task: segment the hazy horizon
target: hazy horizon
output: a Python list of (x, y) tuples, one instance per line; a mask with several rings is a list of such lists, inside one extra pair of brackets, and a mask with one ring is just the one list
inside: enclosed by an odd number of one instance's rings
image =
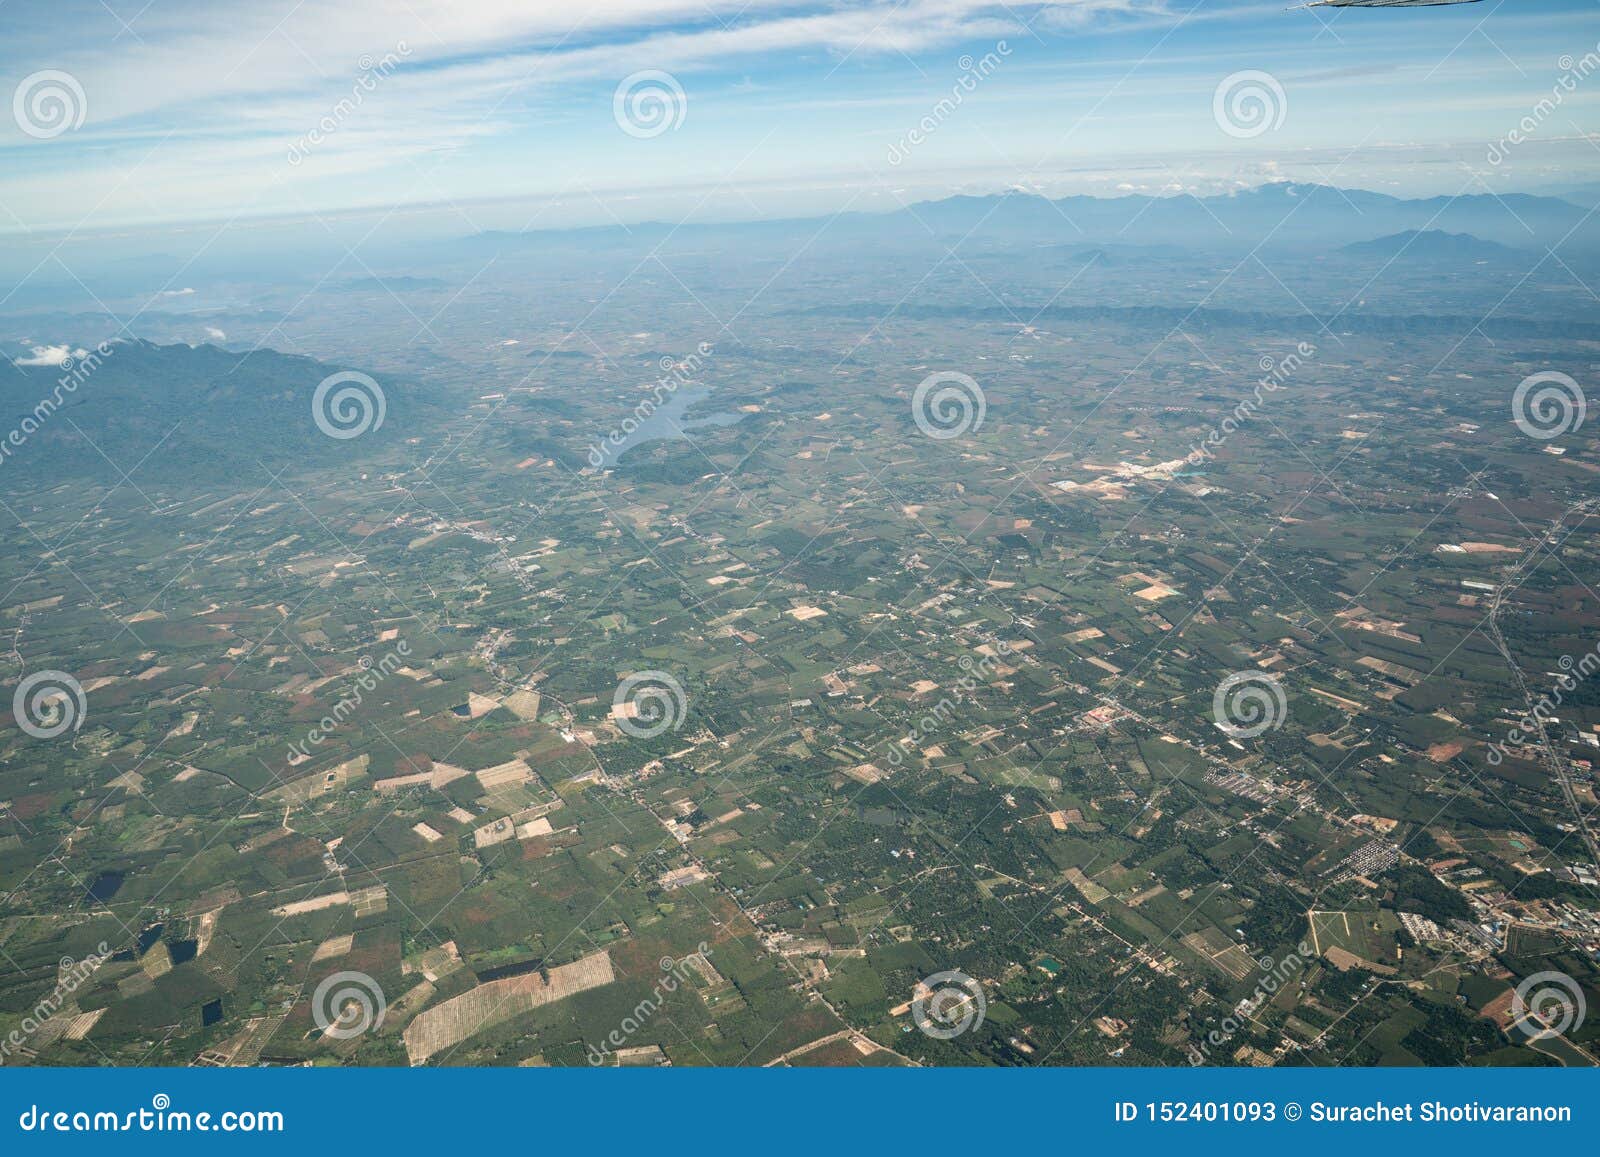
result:
[[(1213, 193), (1282, 179), (1363, 188), (1408, 197), (1476, 192), (1550, 192), (1600, 178), (1589, 74), (1598, 58), (1590, 6), (1574, 0), (1402, 10), (1286, 9), (1280, 4), (1089, 0), (1015, 6), (966, 0), (838, 7), (806, 1), (706, 5), (647, 0), (605, 6), (480, 4), (465, 14), (421, 2), (394, 13), (345, 4), (336, 16), (278, 4), (240, 13), (182, 4), (119, 14), (103, 3), (11, 2), (0, 64), (17, 116), (0, 125), (0, 231), (20, 235), (449, 208), (470, 232), (480, 211), (525, 202), (529, 223), (568, 226), (811, 216), (1016, 186), (1045, 194)], [(1226, 126), (1216, 120), (1229, 82), (1245, 118), (1265, 110), (1265, 121)], [(1496, 160), (1490, 152), (1527, 118), (1534, 126)], [(54, 32), (67, 17), (75, 28), (70, 44)]]

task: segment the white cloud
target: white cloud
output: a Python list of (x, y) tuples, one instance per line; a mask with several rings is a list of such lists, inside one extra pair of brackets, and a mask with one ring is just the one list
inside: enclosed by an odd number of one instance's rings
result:
[[(543, 0), (479, 0), (468, 6), (452, 0), (351, 0), (336, 7), (297, 5), (280, 17), (274, 6), (163, 6), (147, 8), (134, 22), (141, 49), (130, 53), (122, 40), (83, 37), (54, 64), (75, 76), (90, 95), (93, 115), (74, 140), (147, 138), (129, 123), (156, 119), (203, 144), (218, 144), (219, 129), (283, 135), (285, 145), (349, 95), (363, 69), (404, 47), (402, 62), (381, 84), (383, 100), (395, 88), (401, 116), (425, 111), (448, 120), (454, 132), (485, 117), (502, 119), (519, 111), (513, 96), (575, 79), (621, 76), (641, 67), (694, 70), (770, 53), (828, 52), (841, 60), (921, 51), (973, 37), (1027, 35), (1020, 16), (1000, 0), (875, 0), (846, 7), (810, 0)], [(1059, 21), (1080, 22), (1098, 13), (1161, 12), (1164, 0), (1051, 0), (1040, 7)]]
[(48, 346), (33, 345), (31, 354), (15, 359), (15, 364), (21, 366), (61, 366), (70, 358), (81, 358), (87, 355), (87, 351), (83, 349), (73, 349), (65, 344)]
[[(487, 65), (524, 84), (544, 82), (550, 70), (564, 71), (566, 62), (633, 56), (654, 37), (676, 40), (686, 59), (711, 60), (759, 50), (799, 51), (821, 47), (843, 54), (914, 50), (998, 27), (1021, 32), (1021, 15), (998, 0), (880, 0), (841, 6), (821, 0), (541, 0), (478, 0), (467, 6), (455, 0), (350, 0), (337, 6), (297, 5), (282, 14), (280, 5), (165, 5), (146, 8), (134, 24), (142, 49), (130, 53), (124, 40), (59, 64), (83, 81), (93, 98), (96, 119), (119, 118), (178, 103), (195, 112), (217, 98), (248, 93), (284, 93), (339, 85), (362, 68), (362, 60), (380, 58), (403, 42), (409, 53), (405, 69), (446, 83), (471, 77)], [(1076, 24), (1097, 13), (1159, 10), (1159, 0), (1049, 0), (1038, 7), (1055, 23)]]

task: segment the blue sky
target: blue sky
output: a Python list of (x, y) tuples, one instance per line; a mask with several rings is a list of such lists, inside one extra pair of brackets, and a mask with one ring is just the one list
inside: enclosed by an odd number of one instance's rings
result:
[[(1561, 75), (1600, 49), (1595, 0), (1495, 0), (1429, 9), (1285, 11), (1283, 0), (1078, 0), (1036, 6), (963, 0), (735, 0), (480, 0), (350, 0), (335, 6), (280, 0), (243, 4), (122, 0), (6, 0), (0, 7), (0, 89), (20, 97), (54, 84), (83, 123), (42, 138), (36, 110), (0, 116), (0, 230), (28, 232), (303, 214), (418, 203), (459, 206), (462, 228), (691, 218), (718, 219), (895, 206), (899, 201), (1017, 186), (1048, 192), (1214, 191), (1276, 179), (1317, 180), (1409, 194), (1552, 189), (1594, 181), (1600, 172), (1600, 73), (1581, 81), (1500, 166), (1487, 164), (1485, 150), (1556, 89)], [(1218, 122), (1212, 98), (1223, 79), (1246, 70), (1269, 74), (1281, 120), (1257, 136), (1230, 135)], [(684, 96), (660, 135), (629, 134), (614, 117), (617, 86), (637, 72), (666, 73)], [(934, 127), (913, 145), (907, 137), (927, 117)], [(970, 79), (987, 53), (995, 66)]]

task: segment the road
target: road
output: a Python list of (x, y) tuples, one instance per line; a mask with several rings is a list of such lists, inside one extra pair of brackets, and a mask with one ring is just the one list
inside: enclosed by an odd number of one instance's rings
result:
[[(1562, 755), (1551, 738), (1538, 706), (1543, 696), (1536, 698), (1522, 669), (1514, 657), (1500, 627), (1499, 621), (1506, 595), (1519, 587), (1523, 572), (1539, 555), (1537, 545), (1514, 567), (1508, 580), (1497, 587), (1492, 597), (1488, 623), (1493, 639), (1512, 672), (1537, 736), (1540, 758), (1560, 787), (1578, 832), (1584, 843), (1591, 863), (1600, 865), (1600, 845), (1576, 794), (1569, 760)], [(1563, 532), (1567, 518), (1574, 513), (1588, 515), (1600, 500), (1587, 499), (1571, 505), (1557, 520), (1545, 540), (1552, 543)]]

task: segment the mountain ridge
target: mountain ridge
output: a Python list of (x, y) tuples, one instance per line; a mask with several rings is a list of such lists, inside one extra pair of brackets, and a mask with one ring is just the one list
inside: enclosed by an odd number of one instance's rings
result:
[(1015, 244), (1103, 243), (1176, 244), (1191, 248), (1293, 244), (1328, 249), (1407, 231), (1462, 233), (1509, 248), (1538, 248), (1571, 240), (1581, 247), (1600, 247), (1600, 224), (1584, 209), (1561, 198), (1531, 194), (1472, 193), (1446, 197), (1404, 198), (1370, 190), (1293, 182), (1275, 182), (1213, 195), (1182, 193), (1168, 196), (1134, 193), (1109, 198), (1078, 193), (1054, 199), (1017, 188), (988, 194), (961, 194), (912, 204), (884, 213), (850, 212), (833, 215), (712, 224), (672, 225), (665, 222), (559, 230), (485, 231), (469, 238), (481, 245), (512, 245), (557, 239), (619, 237), (645, 241), (671, 235), (762, 234), (826, 223), (834, 240), (853, 241), (865, 234), (883, 241), (913, 241), (949, 237)]

